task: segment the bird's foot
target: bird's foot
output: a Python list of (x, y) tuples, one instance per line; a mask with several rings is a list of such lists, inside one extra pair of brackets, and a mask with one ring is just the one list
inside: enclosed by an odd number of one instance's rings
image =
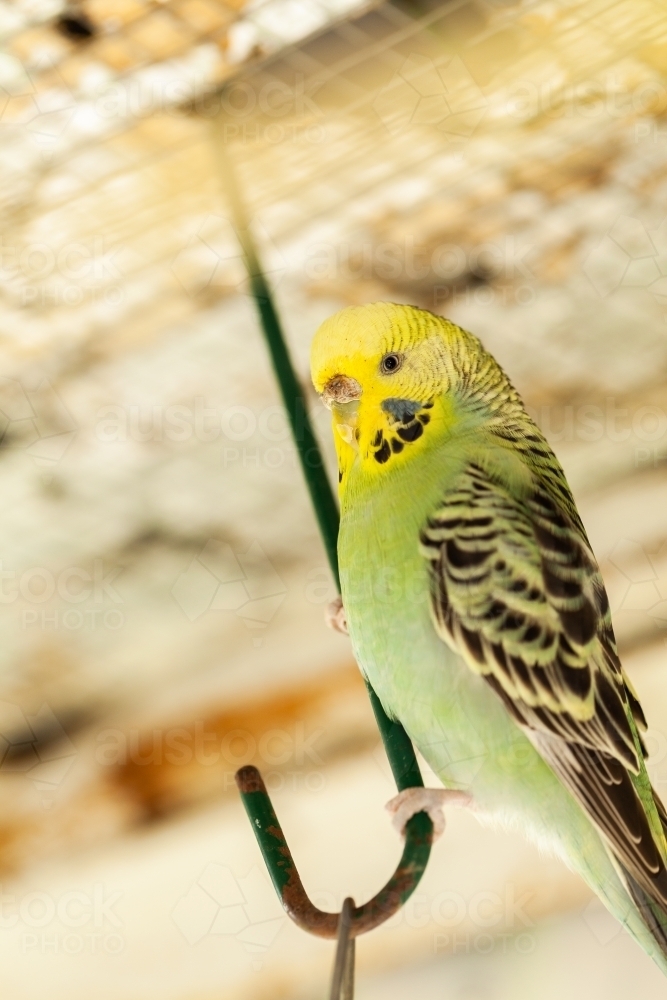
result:
[(436, 789), (420, 787), (411, 787), (401, 792), (387, 803), (385, 807), (392, 816), (392, 825), (404, 836), (406, 824), (413, 816), (422, 811), (428, 812), (433, 824), (433, 840), (437, 839), (444, 832), (445, 826), (444, 806), (449, 805), (459, 807), (470, 807), (473, 803), (471, 795), (465, 791), (450, 789)]
[(325, 620), (327, 625), (332, 629), (346, 635), (348, 634), (347, 619), (340, 594), (327, 605), (325, 612)]

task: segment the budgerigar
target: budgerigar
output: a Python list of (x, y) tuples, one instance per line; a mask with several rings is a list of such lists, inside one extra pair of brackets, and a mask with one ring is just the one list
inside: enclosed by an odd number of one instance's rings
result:
[(667, 974), (667, 814), (651, 786), (645, 767), (644, 714), (618, 658), (605, 587), (561, 466), (502, 369), (476, 338), (440, 316), (409, 306), (381, 303), (345, 309), (319, 327), (312, 348), (312, 381), (333, 414), (341, 507), (339, 554), (344, 611), (356, 658), (390, 716), (399, 720), (441, 780), (492, 821), (520, 830), (560, 855), (582, 877)]

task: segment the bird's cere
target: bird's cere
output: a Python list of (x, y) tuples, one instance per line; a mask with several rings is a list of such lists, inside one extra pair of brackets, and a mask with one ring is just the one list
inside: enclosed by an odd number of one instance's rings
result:
[(330, 409), (335, 405), (343, 405), (360, 399), (362, 394), (362, 388), (359, 382), (353, 378), (342, 374), (338, 374), (330, 378), (325, 385), (321, 395), (324, 404)]

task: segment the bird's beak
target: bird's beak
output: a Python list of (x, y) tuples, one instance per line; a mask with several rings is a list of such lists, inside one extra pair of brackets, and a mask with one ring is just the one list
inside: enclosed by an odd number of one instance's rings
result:
[(332, 377), (325, 385), (321, 395), (323, 402), (332, 412), (334, 425), (340, 437), (350, 445), (356, 447), (356, 432), (359, 406), (359, 402), (362, 394), (362, 386), (353, 378), (340, 374)]

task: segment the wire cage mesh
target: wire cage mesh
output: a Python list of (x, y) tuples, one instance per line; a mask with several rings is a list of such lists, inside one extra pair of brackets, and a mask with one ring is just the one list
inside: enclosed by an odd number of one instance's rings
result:
[[(246, 5), (207, 0), (0, 4), (0, 164), (3, 223), (0, 286), (3, 557), (18, 581), (37, 565), (56, 579), (72, 565), (106, 581), (91, 614), (115, 612), (106, 628), (68, 628), (79, 608), (55, 592), (41, 604), (18, 595), (2, 625), (6, 651), (0, 733), (13, 733), (15, 703), (33, 720), (45, 700), (68, 732), (83, 732), (95, 764), (96, 731), (85, 721), (117, 715), (150, 731), (154, 717), (203, 712), (222, 647), (230, 665), (225, 700), (246, 689), (250, 654), (259, 665), (252, 696), (273, 683), (274, 662), (299, 691), (293, 703), (321, 708), (324, 686), (311, 696), (305, 664), (337, 662), (350, 654), (319, 641), (321, 606), (306, 596), (328, 572), (276, 408), (279, 402), (262, 349), (220, 163), (221, 148), (232, 164), (306, 394), (308, 343), (319, 321), (342, 305), (383, 299), (412, 302), (448, 316), (479, 335), (507, 369), (564, 463), (605, 573), (622, 650), (659, 714), (662, 700), (654, 669), (663, 647), (667, 569), (664, 487), (667, 339), (667, 25), (657, 1), (366, 3), (278, 0)], [(47, 857), (54, 843), (86, 844), (102, 826), (89, 802), (102, 802), (111, 829), (132, 830), (142, 816), (171, 817), (176, 807), (232, 792), (232, 768), (145, 766), (131, 761), (72, 786), (44, 779), (38, 793), (57, 803), (47, 820), (40, 806), (0, 791), (9, 816), (6, 853), (13, 865)], [(399, 960), (474, 949), (482, 931), (469, 920), (453, 931), (436, 908), (439, 882), (428, 888), (429, 921), (414, 913), (368, 948), (368, 968), (383, 969), (389, 951)], [(347, 750), (331, 735), (330, 759), (353, 759), (360, 747), (377, 768), (375, 729), (335, 708), (333, 730), (346, 733)], [(530, 920), (570, 905), (590, 905), (573, 882), (544, 874)], [(609, 958), (595, 917), (584, 923), (600, 962)], [(310, 394), (313, 417), (332, 469), (326, 419)], [(293, 942), (280, 969), (286, 991), (295, 986)], [(247, 716), (224, 715), (226, 729), (254, 732)], [(164, 912), (181, 915), (179, 889), (173, 888)], [(375, 890), (369, 882), (349, 887), (358, 901)], [(240, 974), (228, 995), (252, 995)], [(663, 756), (658, 734), (653, 766), (659, 783)], [(127, 922), (130, 954), (141, 934)], [(263, 441), (246, 431), (264, 420)], [(234, 606), (240, 580), (248, 603)], [(263, 581), (252, 591), (250, 565)], [(361, 874), (371, 862), (359, 851)]]

